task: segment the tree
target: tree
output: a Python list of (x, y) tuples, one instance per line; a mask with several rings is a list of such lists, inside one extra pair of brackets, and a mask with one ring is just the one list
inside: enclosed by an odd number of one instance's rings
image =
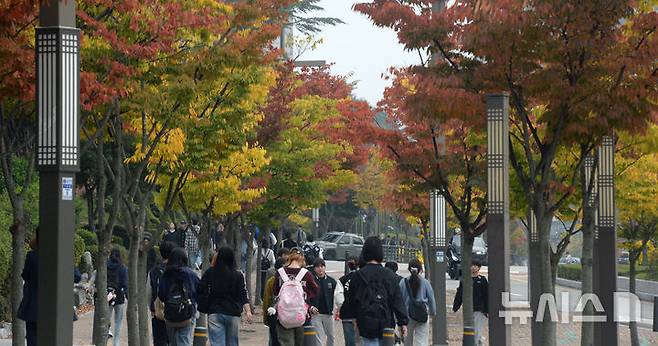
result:
[[(587, 155), (599, 144), (602, 136), (614, 130), (643, 129), (657, 106), (649, 101), (656, 98), (657, 71), (654, 57), (658, 40), (655, 34), (656, 12), (647, 9), (646, 2), (618, 1), (601, 3), (548, 1), (495, 1), (467, 1), (455, 3), (441, 12), (431, 14), (431, 1), (402, 2), (387, 0), (377, 0), (372, 3), (357, 5), (357, 9), (369, 15), (377, 25), (394, 28), (406, 49), (423, 50), (436, 55), (435, 66), (423, 68), (429, 74), (445, 81), (440, 87), (446, 95), (456, 83), (467, 91), (488, 92), (509, 91), (512, 110), (510, 124), (521, 133), (520, 137), (511, 136), (511, 165), (523, 188), (526, 200), (537, 218), (538, 247), (531, 252), (541, 266), (532, 269), (540, 277), (542, 293), (554, 293), (554, 260), (557, 255), (550, 247), (550, 226), (554, 215), (576, 190), (580, 169), (585, 156), (581, 155), (572, 171), (564, 177), (554, 170), (559, 147), (573, 145), (585, 148), (583, 155)], [(543, 345), (555, 345), (555, 323), (544, 319), (539, 328), (534, 328), (532, 333), (540, 333)], [(532, 109), (543, 106), (546, 110), (541, 117), (533, 116)], [(448, 96), (435, 101), (461, 107)], [(515, 143), (519, 143), (522, 150), (516, 150)]]

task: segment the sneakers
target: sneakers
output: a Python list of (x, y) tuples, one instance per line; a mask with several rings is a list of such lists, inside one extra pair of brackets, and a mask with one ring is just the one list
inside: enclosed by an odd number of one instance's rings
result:
[(112, 338), (113, 336), (112, 332), (110, 331), (108, 331), (108, 338)]

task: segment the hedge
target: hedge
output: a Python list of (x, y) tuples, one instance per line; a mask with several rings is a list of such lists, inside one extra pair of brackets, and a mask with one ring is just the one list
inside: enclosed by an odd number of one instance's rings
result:
[(562, 265), (558, 265), (558, 269), (557, 276), (560, 278), (576, 281), (581, 281), (581, 264), (564, 264)]

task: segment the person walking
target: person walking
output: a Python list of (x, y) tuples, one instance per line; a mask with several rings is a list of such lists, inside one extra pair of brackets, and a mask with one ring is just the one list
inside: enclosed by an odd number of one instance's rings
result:
[[(479, 275), (481, 264), (478, 260), (473, 260), (471, 266), (471, 276), (473, 283), (473, 301), (474, 323), (476, 345), (485, 345), (484, 331), (484, 326), (488, 317), (488, 282), (485, 276)], [(453, 312), (457, 312), (460, 308), (462, 304), (462, 286), (461, 281), (454, 299), (453, 306)]]
[(196, 321), (197, 289), (199, 279), (196, 273), (189, 268), (187, 255), (185, 250), (181, 247), (177, 247), (172, 250), (164, 272), (160, 280), (158, 288), (158, 299), (164, 304), (164, 317), (169, 341), (171, 346), (192, 346), (194, 326)]
[(436, 304), (433, 290), (429, 281), (419, 275), (422, 273), (422, 265), (418, 259), (412, 259), (409, 263), (408, 268), (410, 272), (410, 277), (401, 280), (399, 284), (402, 297), (408, 312), (409, 319), (406, 344), (414, 346), (427, 346), (429, 343), (429, 320), (428, 316), (434, 316), (436, 313)]
[[(269, 277), (264, 285), (265, 289), (262, 302), (263, 316), (263, 323), (269, 328), (269, 339), (268, 346), (280, 346), (277, 334), (277, 327), (278, 323), (276, 315), (276, 311), (274, 305), (275, 298), (273, 295), (273, 289), (276, 279), (273, 275)], [(280, 257), (275, 260), (274, 269), (277, 270), (283, 267), (286, 261), (284, 257)]]
[(107, 291), (108, 302), (110, 306), (110, 316), (114, 313), (114, 333), (109, 332), (109, 337), (114, 337), (113, 342), (113, 346), (118, 346), (120, 343), (120, 335), (122, 324), (125, 314), (125, 302), (127, 298), (128, 286), (128, 278), (127, 267), (122, 263), (120, 250), (114, 247), (111, 251), (107, 266), (107, 283), (108, 293)]
[(260, 294), (262, 300), (265, 290), (265, 284), (267, 280), (268, 272), (274, 267), (275, 261), (275, 256), (274, 252), (270, 247), (268, 241), (262, 241), (261, 254), (261, 260), (259, 272), (261, 277), (261, 281)]
[(316, 258), (313, 264), (314, 276), (320, 288), (317, 296), (311, 300), (311, 323), (315, 328), (317, 332), (316, 337), (318, 344), (322, 345), (326, 336), (326, 346), (333, 346), (335, 337), (334, 317), (343, 304), (344, 299), (343, 288), (341, 283), (330, 276), (326, 274), (326, 264), (324, 260), (320, 258)]
[(307, 237), (307, 240), (302, 249), (304, 253), (306, 264), (310, 266), (314, 265), (316, 259), (323, 259), (323, 250), (315, 243), (313, 235), (309, 234)]
[(186, 250), (190, 267), (195, 270), (200, 270), (200, 266), (202, 262), (201, 254), (200, 252), (198, 238), (200, 230), (200, 226), (198, 225), (196, 220), (193, 220), (191, 226), (185, 228), (184, 233), (185, 235), (184, 246)]
[(162, 262), (158, 263), (149, 271), (148, 276), (147, 296), (149, 297), (150, 301), (149, 307), (152, 315), (152, 326), (153, 342), (154, 346), (167, 346), (169, 343), (165, 321), (161, 311), (156, 312), (156, 299), (158, 299), (158, 295), (159, 283), (165, 271), (168, 260), (175, 246), (175, 244), (171, 242), (164, 242), (160, 244), (159, 250), (162, 258)]
[(168, 229), (165, 230), (161, 236), (162, 242), (168, 241), (174, 243), (178, 247), (184, 247), (184, 230), (180, 228), (176, 228), (174, 223), (170, 221)]
[[(356, 316), (352, 306), (348, 304), (342, 304), (339, 311), (339, 317), (342, 323), (343, 329), (345, 346), (356, 346), (356, 331), (355, 320)], [(352, 257), (347, 260), (347, 268), (348, 272), (343, 276), (339, 280), (343, 288), (343, 296), (345, 297), (349, 294), (350, 286), (350, 282), (354, 276), (357, 269), (357, 262), (355, 258)]]
[(293, 234), (290, 232), (286, 232), (286, 238), (282, 243), (282, 247), (284, 248), (291, 249), (299, 247), (299, 243), (294, 240), (293, 238)]
[[(38, 226), (35, 237), (30, 243), (31, 250), (27, 253), (23, 270), (20, 276), (24, 279), (23, 290), (23, 297), (20, 303), (18, 311), (18, 318), (26, 322), (26, 340), (27, 346), (37, 346), (38, 290), (38, 254), (37, 250), (38, 244)], [(12, 228), (16, 227), (14, 224)]]
[(344, 304), (353, 305), (356, 313), (357, 325), (363, 346), (383, 346), (383, 332), (385, 328), (394, 328), (396, 320), (402, 336), (406, 335), (408, 320), (406, 311), (400, 291), (398, 279), (393, 272), (384, 268), (381, 264), (383, 260), (383, 249), (381, 240), (374, 236), (366, 239), (361, 254), (366, 265), (355, 273), (355, 277), (350, 282), (350, 287)]
[(398, 263), (394, 261), (387, 261), (384, 266), (385, 268), (390, 270), (394, 273), (399, 282), (400, 281), (403, 279), (397, 272), (399, 268)]
[(212, 267), (205, 272), (198, 286), (198, 308), (200, 312), (208, 314), (208, 332), (210, 344), (214, 346), (239, 346), (239, 339), (240, 316), (244, 313), (247, 322), (251, 323), (252, 317), (250, 304), (244, 276), (242, 272), (238, 271), (234, 252), (230, 247), (224, 246), (218, 250)]
[[(311, 300), (315, 298), (319, 291), (319, 287), (313, 276), (309, 271), (305, 269), (305, 262), (302, 250), (297, 247), (291, 249), (284, 267), (279, 269), (275, 274), (275, 283), (273, 289), (273, 296), (277, 298), (276, 310), (278, 322), (277, 325), (277, 335), (280, 345), (285, 346), (303, 346), (304, 340), (304, 329), (303, 324), (309, 320), (306, 308)], [(303, 292), (303, 296), (299, 297), (301, 301), (292, 301), (288, 298), (292, 296), (301, 285)], [(301, 322), (300, 326), (290, 327), (283, 326), (291, 324), (290, 313), (295, 312), (295, 322)], [(300, 308), (304, 310), (303, 316), (296, 314)], [(299, 304), (294, 306), (286, 306), (283, 304)]]

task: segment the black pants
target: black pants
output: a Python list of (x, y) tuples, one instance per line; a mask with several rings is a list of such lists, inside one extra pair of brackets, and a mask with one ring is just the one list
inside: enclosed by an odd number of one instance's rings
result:
[(169, 345), (168, 335), (167, 332), (166, 325), (165, 321), (160, 320), (156, 318), (152, 318), (152, 324), (153, 340), (154, 346), (165, 346)]
[(36, 346), (37, 344), (37, 323), (35, 322), (26, 322), (26, 336), (27, 346)]
[(278, 319), (274, 316), (268, 316), (269, 336), (270, 343), (269, 346), (280, 346), (279, 340), (278, 339), (277, 329), (276, 325), (278, 324)]
[(264, 296), (264, 292), (267, 278), (267, 271), (260, 271), (261, 279), (260, 294), (261, 300), (262, 300)]

